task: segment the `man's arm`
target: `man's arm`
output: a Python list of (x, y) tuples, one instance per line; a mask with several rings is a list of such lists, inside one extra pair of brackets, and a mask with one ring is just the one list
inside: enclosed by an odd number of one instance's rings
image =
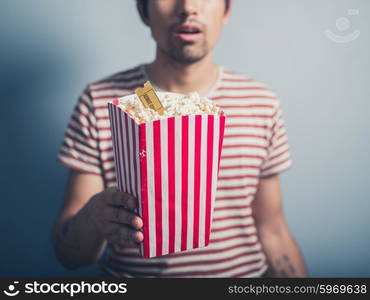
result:
[(66, 187), (63, 205), (58, 217), (54, 225), (52, 233), (52, 238), (53, 244), (57, 258), (63, 265), (69, 269), (75, 269), (80, 266), (94, 263), (100, 258), (105, 248), (106, 242), (98, 233), (94, 224), (89, 216), (87, 209), (83, 209), (91, 198), (103, 190), (103, 180), (99, 175), (83, 173), (71, 170), (68, 179)]
[(253, 215), (255, 219), (259, 238), (268, 260), (269, 268), (267, 275), (270, 277), (307, 277), (308, 275), (302, 256), (298, 247), (287, 227), (283, 214), (281, 194), (278, 174), (265, 178), (261, 178), (255, 199), (252, 203), (252, 207)]

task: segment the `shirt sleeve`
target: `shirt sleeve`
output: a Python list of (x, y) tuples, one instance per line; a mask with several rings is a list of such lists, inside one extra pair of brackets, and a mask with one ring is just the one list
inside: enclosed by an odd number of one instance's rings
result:
[(277, 174), (282, 172), (288, 169), (292, 166), (292, 161), (290, 152), (289, 147), (287, 135), (281, 108), (280, 102), (281, 101), (277, 100), (277, 105), (272, 116), (271, 124), (269, 134), (269, 143), (267, 151), (267, 155), (261, 167), (260, 177), (265, 177)]
[(102, 172), (102, 166), (98, 144), (98, 139), (96, 121), (92, 101), (87, 87), (78, 99), (71, 116), (57, 157), (62, 164), (73, 169), (86, 173), (101, 174)]

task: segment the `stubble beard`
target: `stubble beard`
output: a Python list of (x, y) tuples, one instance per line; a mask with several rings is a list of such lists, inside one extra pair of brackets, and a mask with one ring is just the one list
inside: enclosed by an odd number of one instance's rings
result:
[(167, 49), (160, 49), (174, 61), (181, 64), (192, 64), (201, 60), (208, 54), (208, 48), (205, 39), (199, 43), (199, 45), (188, 43), (190, 44), (181, 44), (175, 43), (177, 42), (170, 38), (167, 44), (168, 45)]

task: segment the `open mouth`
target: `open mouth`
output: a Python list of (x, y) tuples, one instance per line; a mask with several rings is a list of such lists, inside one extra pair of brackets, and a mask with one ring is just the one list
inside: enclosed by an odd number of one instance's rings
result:
[(188, 34), (196, 34), (201, 32), (202, 31), (197, 28), (198, 27), (190, 26), (182, 26), (175, 32), (179, 33)]
[(175, 35), (179, 40), (188, 42), (193, 41), (195, 41), (201, 37), (202, 31), (200, 27), (196, 25), (190, 24), (183, 24), (176, 29), (175, 34)]

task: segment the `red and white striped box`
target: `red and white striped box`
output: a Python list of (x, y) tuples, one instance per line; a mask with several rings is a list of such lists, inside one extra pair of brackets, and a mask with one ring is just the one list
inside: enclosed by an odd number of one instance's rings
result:
[[(221, 110), (220, 115), (200, 115), (178, 116), (140, 124), (136, 123), (131, 117), (118, 106), (118, 99), (108, 103), (111, 128), (118, 189), (131, 194), (138, 200), (138, 213), (143, 221), (143, 229), (144, 241), (140, 245), (140, 252), (143, 257), (148, 258), (203, 247), (209, 245), (213, 209), (221, 154), (226, 116)], [(158, 92), (159, 97), (165, 92)]]

